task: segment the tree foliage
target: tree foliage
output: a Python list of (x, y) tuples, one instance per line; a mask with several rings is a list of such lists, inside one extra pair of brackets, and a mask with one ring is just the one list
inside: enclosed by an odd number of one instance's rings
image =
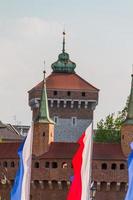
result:
[(128, 100), (127, 103), (125, 107), (122, 111), (119, 111), (115, 116), (115, 113), (110, 114), (104, 119), (106, 120), (102, 119), (97, 123), (97, 128), (94, 140), (97, 142), (101, 142), (114, 143), (119, 143), (120, 141), (120, 132), (121, 126), (125, 119), (126, 119), (127, 113), (127, 108)]

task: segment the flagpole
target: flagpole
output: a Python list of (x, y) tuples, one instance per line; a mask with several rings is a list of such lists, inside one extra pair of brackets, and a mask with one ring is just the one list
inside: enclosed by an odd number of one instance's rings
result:
[(89, 200), (91, 199), (91, 189), (92, 175), (92, 163), (93, 149), (93, 118), (91, 124), (92, 122), (92, 128), (91, 132), (92, 130), (91, 139), (91, 156), (90, 163), (91, 161), (90, 166), (91, 166), (90, 169), (90, 178), (89, 191)]

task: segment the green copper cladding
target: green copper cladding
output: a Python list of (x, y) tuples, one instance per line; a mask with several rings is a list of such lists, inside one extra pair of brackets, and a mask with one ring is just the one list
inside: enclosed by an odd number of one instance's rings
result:
[(69, 59), (69, 54), (65, 52), (65, 32), (63, 32), (63, 45), (62, 52), (63, 53), (59, 54), (58, 59), (56, 62), (51, 65), (51, 66), (53, 70), (53, 72), (59, 72), (64, 73), (62, 72), (67, 73), (75, 73), (74, 69), (76, 68), (76, 64)]
[(127, 117), (124, 124), (133, 124), (133, 74), (131, 76), (132, 78), (131, 87), (130, 98), (129, 96), (128, 110)]
[(42, 90), (40, 103), (38, 116), (36, 120), (36, 122), (46, 123), (50, 123), (54, 124), (54, 122), (51, 118), (50, 120), (48, 105), (48, 102), (46, 88), (46, 82), (45, 73), (46, 73), (44, 70), (44, 76)]

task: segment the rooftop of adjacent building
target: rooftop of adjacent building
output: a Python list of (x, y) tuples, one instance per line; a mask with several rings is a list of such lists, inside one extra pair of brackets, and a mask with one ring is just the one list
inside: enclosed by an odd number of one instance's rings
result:
[[(72, 159), (79, 145), (76, 143), (57, 142), (53, 142), (50, 146), (49, 151), (42, 155), (36, 158), (39, 159)], [(122, 152), (120, 144), (116, 144), (110, 143), (112, 144), (106, 143), (94, 143), (93, 148), (93, 159), (96, 160), (126, 160), (126, 159)], [(19, 142), (14, 142), (16, 143), (0, 143), (0, 159), (17, 159), (18, 157), (17, 152), (20, 144)]]
[(3, 142), (1, 141), (6, 141), (10, 142), (13, 141), (11, 142), (20, 141), (18, 140), (22, 141), (24, 137), (23, 137), (13, 125), (9, 124), (2, 123), (0, 120), (0, 141)]

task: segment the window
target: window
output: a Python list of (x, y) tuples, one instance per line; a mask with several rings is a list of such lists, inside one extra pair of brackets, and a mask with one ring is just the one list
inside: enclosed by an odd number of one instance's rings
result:
[(39, 168), (39, 162), (35, 162), (34, 166), (35, 168)]
[(104, 170), (108, 169), (107, 168), (107, 164), (106, 163), (102, 163), (101, 169), (102, 168)]
[(15, 164), (12, 160), (11, 165), (11, 167), (15, 167)]
[(57, 125), (58, 123), (58, 116), (54, 116), (54, 121)]
[(52, 162), (52, 168), (57, 168), (58, 167), (57, 162)]
[(82, 92), (82, 96), (85, 96), (85, 92)]
[(68, 168), (68, 164), (65, 162), (62, 163), (62, 168)]
[(5, 160), (3, 163), (3, 167), (7, 167), (7, 162)]
[(56, 96), (58, 94), (57, 91), (54, 91), (53, 95), (54, 94)]
[(76, 126), (77, 124), (77, 118), (76, 117), (72, 117), (72, 126)]
[(114, 170), (118, 167), (117, 166), (114, 162), (111, 166), (111, 169)]
[(121, 163), (123, 164), (120, 164), (120, 170), (126, 169), (125, 168), (125, 164)]
[(43, 137), (45, 137), (45, 132), (43, 132)]
[(50, 167), (50, 163), (49, 162), (45, 162), (45, 168), (49, 168)]
[(67, 96), (71, 96), (71, 92), (69, 90), (67, 93)]

